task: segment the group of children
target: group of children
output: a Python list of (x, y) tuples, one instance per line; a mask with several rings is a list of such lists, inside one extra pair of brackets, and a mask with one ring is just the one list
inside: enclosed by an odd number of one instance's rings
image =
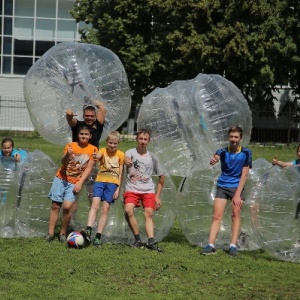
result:
[[(93, 245), (100, 247), (102, 243), (101, 237), (107, 221), (110, 205), (118, 198), (123, 177), (123, 166), (127, 165), (127, 173), (124, 197), (124, 209), (127, 216), (128, 223), (134, 235), (135, 239), (134, 247), (139, 248), (143, 247), (162, 252), (154, 238), (154, 227), (153, 218), (154, 210), (159, 209), (161, 205), (160, 196), (164, 182), (164, 175), (157, 158), (154, 154), (147, 151), (147, 146), (150, 140), (150, 133), (146, 130), (140, 130), (136, 136), (137, 148), (128, 150), (124, 153), (117, 149), (120, 139), (120, 135), (116, 130), (109, 133), (106, 141), (107, 147), (98, 149), (89, 143), (91, 136), (89, 128), (84, 126), (78, 129), (78, 141), (69, 143), (65, 147), (63, 156), (61, 160), (62, 165), (56, 174), (50, 191), (48, 197), (52, 200), (52, 204), (50, 212), (48, 233), (46, 240), (50, 242), (55, 238), (54, 233), (60, 210), (62, 207), (62, 224), (60, 229), (59, 240), (64, 243), (66, 240), (67, 229), (70, 222), (76, 201), (77, 196), (96, 163), (99, 162), (99, 167), (92, 193), (93, 197), (88, 216), (87, 225), (81, 232), (87, 245), (91, 242), (92, 227), (96, 219), (100, 204), (102, 204), (100, 217), (98, 223), (97, 232), (93, 241)], [(139, 227), (134, 215), (134, 208), (140, 206), (140, 201), (143, 206), (144, 210), (146, 232), (148, 237), (148, 241), (145, 245), (141, 240), (139, 232)], [(157, 186), (156, 191), (152, 179), (153, 171), (159, 176), (159, 182)]]
[[(165, 179), (162, 168), (156, 156), (146, 149), (150, 140), (150, 132), (144, 129), (139, 131), (136, 136), (137, 147), (126, 151), (125, 154), (116, 148), (120, 141), (120, 134), (116, 131), (110, 132), (106, 140), (107, 146), (100, 149), (90, 144), (91, 134), (90, 128), (84, 126), (78, 129), (78, 141), (69, 143), (65, 147), (61, 161), (62, 165), (57, 172), (48, 196), (52, 201), (49, 219), (49, 228), (46, 240), (50, 241), (54, 240), (54, 230), (62, 207), (62, 224), (60, 229), (59, 240), (65, 243), (67, 231), (74, 209), (77, 196), (86, 180), (92, 171), (96, 163), (100, 162), (92, 193), (93, 197), (88, 216), (87, 225), (81, 232), (87, 244), (91, 243), (92, 227), (96, 219), (99, 208), (102, 202), (101, 214), (98, 223), (97, 232), (93, 241), (93, 245), (100, 247), (102, 243), (101, 238), (107, 221), (110, 205), (119, 197), (120, 189), (124, 174), (123, 169), (125, 164), (127, 171), (125, 190), (123, 196), (126, 219), (135, 239), (132, 247), (139, 248), (145, 247), (154, 251), (162, 252), (154, 238), (154, 226), (153, 217), (154, 211), (160, 209), (162, 204), (160, 198)], [(213, 208), (213, 217), (210, 229), (208, 244), (202, 249), (201, 254), (208, 255), (216, 253), (215, 244), (228, 199), (231, 200), (232, 214), (232, 235), (228, 255), (237, 256), (237, 241), (239, 234), (241, 222), (241, 211), (244, 200), (243, 192), (252, 163), (252, 154), (251, 150), (240, 145), (243, 135), (242, 127), (234, 126), (229, 128), (228, 133), (229, 146), (216, 151), (210, 161), (211, 166), (221, 162), (221, 173), (217, 181), (217, 188)], [(133, 210), (141, 204), (144, 209), (145, 227), (148, 241), (145, 245), (140, 238), (139, 227)], [(3, 139), (1, 156), (13, 156), (17, 162), (21, 159), (13, 148), (14, 146), (12, 139)], [(291, 162), (283, 162), (274, 157), (271, 164), (283, 167), (300, 164), (300, 144), (297, 148), (298, 159)], [(156, 189), (152, 180), (153, 171), (159, 178)]]

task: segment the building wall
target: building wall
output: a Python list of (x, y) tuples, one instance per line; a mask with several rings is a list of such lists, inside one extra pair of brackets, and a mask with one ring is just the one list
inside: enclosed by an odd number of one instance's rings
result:
[(33, 64), (46, 52), (52, 47), (58, 43), (66, 41), (80, 41), (79, 28), (89, 26), (82, 22), (78, 23), (72, 18), (68, 11), (73, 8), (74, 0), (0, 0), (0, 103), (0, 130), (15, 130), (34, 131), (23, 95), (23, 84), (25, 75)]

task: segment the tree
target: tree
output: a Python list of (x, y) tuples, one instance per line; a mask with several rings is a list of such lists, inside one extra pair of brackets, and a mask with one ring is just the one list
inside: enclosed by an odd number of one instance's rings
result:
[(292, 81), (296, 92), (299, 86), (299, 13), (298, 0), (252, 0), (248, 1), (232, 0), (143, 0), (77, 0), (71, 13), (77, 21), (85, 21), (92, 24), (92, 28), (82, 31), (82, 41), (101, 45), (110, 49), (118, 55), (122, 61), (128, 75), (130, 85), (133, 92), (133, 101), (134, 105), (141, 102), (142, 98), (156, 87), (164, 87), (176, 80), (184, 80), (193, 78), (200, 73), (212, 73), (224, 75), (241, 89), (252, 106), (258, 104), (263, 107), (272, 106), (273, 100), (272, 92), (276, 85)]

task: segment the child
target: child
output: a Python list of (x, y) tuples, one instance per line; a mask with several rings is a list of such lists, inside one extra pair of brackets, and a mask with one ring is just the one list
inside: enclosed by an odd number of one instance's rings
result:
[[(147, 150), (147, 146), (150, 141), (150, 135), (149, 131), (143, 129), (138, 132), (136, 137), (137, 147), (126, 151), (125, 154), (125, 163), (128, 168), (124, 198), (124, 208), (129, 226), (135, 238), (135, 243), (131, 246), (135, 248), (140, 248), (144, 247), (140, 237), (138, 224), (134, 214), (134, 208), (140, 206), (140, 200), (144, 209), (145, 225), (148, 241), (146, 248), (160, 252), (163, 251), (158, 246), (154, 239), (154, 225), (153, 218), (154, 210), (160, 209), (161, 205), (160, 195), (164, 184), (165, 178), (161, 167), (156, 156), (148, 151)], [(159, 181), (157, 185), (156, 194), (152, 176), (153, 170), (159, 177)]]
[(229, 146), (218, 150), (213, 156), (210, 161), (210, 165), (214, 165), (221, 160), (221, 174), (218, 179), (217, 184), (217, 189), (214, 204), (214, 213), (209, 236), (209, 244), (202, 250), (202, 254), (205, 255), (215, 254), (216, 252), (214, 244), (218, 234), (226, 205), (228, 200), (232, 200), (232, 233), (231, 242), (229, 248), (229, 255), (233, 256), (237, 256), (237, 249), (236, 245), (240, 230), (241, 216), (241, 211), (244, 199), (243, 192), (246, 181), (248, 176), (249, 170), (252, 166), (252, 153), (250, 149), (241, 147), (240, 143), (242, 139), (243, 132), (241, 127), (235, 126), (228, 129)]
[(80, 230), (87, 244), (90, 243), (93, 223), (95, 221), (100, 204), (102, 202), (101, 214), (99, 219), (97, 231), (93, 244), (98, 247), (101, 247), (102, 242), (101, 237), (106, 224), (107, 219), (110, 206), (118, 197), (121, 183), (124, 161), (124, 153), (117, 149), (120, 139), (120, 134), (116, 131), (111, 131), (106, 139), (107, 147), (105, 148), (101, 148), (98, 153), (94, 153), (93, 158), (100, 161), (100, 167), (94, 184), (92, 204), (90, 208), (86, 229)]
[[(280, 161), (278, 160), (277, 155), (275, 155), (271, 163), (273, 164), (271, 165), (276, 165), (282, 168), (284, 168), (286, 167), (300, 165), (300, 143), (297, 147), (296, 152), (296, 154), (298, 158), (291, 161), (286, 162)], [(298, 201), (296, 209), (295, 218), (295, 220), (298, 220), (300, 216), (300, 201)]]
[(2, 149), (0, 153), (0, 158), (1, 156), (8, 157), (14, 157), (15, 161), (20, 162), (21, 157), (17, 150), (15, 149), (14, 148), (14, 143), (12, 139), (10, 138), (4, 138), (1, 143)]
[(291, 166), (299, 165), (300, 163), (300, 143), (297, 147), (296, 152), (296, 154), (298, 158), (299, 159), (295, 159), (291, 161), (286, 162), (280, 161), (278, 160), (277, 155), (275, 155), (271, 163), (274, 165), (277, 165), (282, 168), (286, 167)]
[(48, 196), (52, 201), (49, 219), (48, 234), (46, 240), (50, 242), (54, 239), (54, 234), (55, 226), (57, 222), (61, 207), (63, 209), (62, 218), (62, 225), (61, 225), (59, 238), (60, 242), (65, 242), (67, 230), (72, 214), (72, 208), (77, 196), (81, 189), (84, 182), (89, 175), (95, 163), (93, 159), (93, 153), (97, 151), (97, 148), (89, 143), (91, 137), (91, 133), (88, 127), (83, 126), (78, 132), (78, 142), (73, 142), (69, 143), (65, 146), (64, 153), (61, 160), (62, 165), (57, 172)]

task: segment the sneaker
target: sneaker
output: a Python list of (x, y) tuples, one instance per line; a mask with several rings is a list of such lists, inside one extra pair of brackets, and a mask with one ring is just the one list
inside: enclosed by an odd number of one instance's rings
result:
[(93, 241), (93, 245), (99, 248), (102, 246), (102, 242), (101, 239), (97, 238), (96, 237)]
[(59, 240), (61, 243), (65, 243), (67, 240), (65, 235), (63, 234), (59, 236)]
[(55, 239), (54, 235), (52, 235), (48, 234), (45, 238), (46, 241), (51, 242)]
[(151, 244), (147, 243), (146, 246), (147, 249), (152, 250), (159, 252), (163, 252), (164, 251), (160, 248), (159, 248), (157, 243), (153, 243)]
[(232, 256), (237, 256), (238, 252), (237, 248), (232, 246), (229, 248), (229, 255)]
[(89, 229), (82, 229), (80, 232), (83, 237), (86, 244), (90, 244), (91, 240), (91, 235), (92, 231)]
[(216, 249), (213, 247), (209, 245), (208, 245), (204, 248), (203, 249), (201, 253), (203, 255), (209, 255), (216, 254)]
[(140, 240), (136, 241), (132, 244), (133, 249), (134, 248), (144, 248), (144, 243)]

